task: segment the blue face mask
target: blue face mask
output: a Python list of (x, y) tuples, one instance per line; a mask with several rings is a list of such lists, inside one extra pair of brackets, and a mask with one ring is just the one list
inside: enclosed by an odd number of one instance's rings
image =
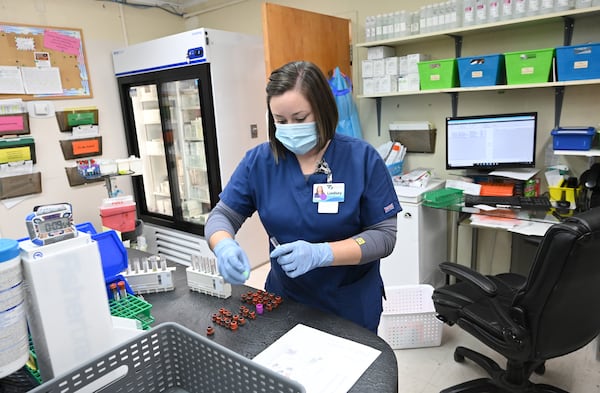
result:
[(317, 137), (316, 122), (308, 122), (306, 123), (276, 124), (276, 130), (275, 137), (289, 150), (297, 155), (301, 155), (305, 154), (316, 146), (317, 142)]

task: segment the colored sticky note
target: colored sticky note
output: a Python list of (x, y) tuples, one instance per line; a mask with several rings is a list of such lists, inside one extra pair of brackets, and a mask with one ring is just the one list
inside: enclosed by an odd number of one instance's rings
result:
[(21, 131), (24, 129), (24, 123), (23, 116), (19, 115), (20, 116), (0, 116), (0, 132)]
[(94, 112), (76, 112), (67, 114), (67, 122), (69, 126), (88, 125), (95, 124), (95, 116)]
[(98, 153), (100, 152), (99, 140), (95, 139), (88, 139), (84, 140), (72, 141), (73, 153), (76, 157), (78, 155)]
[(12, 148), (0, 149), (0, 162), (2, 163), (22, 161), (31, 160), (31, 151), (29, 147), (26, 146), (22, 147), (18, 147)]
[(44, 30), (44, 47), (50, 49), (66, 53), (75, 55), (79, 55), (80, 48), (81, 44), (81, 40), (61, 33), (57, 31), (49, 30)]

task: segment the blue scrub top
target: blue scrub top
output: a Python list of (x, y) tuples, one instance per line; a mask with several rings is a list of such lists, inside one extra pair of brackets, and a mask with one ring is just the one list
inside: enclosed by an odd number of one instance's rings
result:
[[(281, 244), (301, 240), (316, 243), (342, 240), (358, 234), (366, 228), (396, 215), (401, 209), (391, 178), (383, 161), (375, 149), (363, 140), (336, 133), (323, 157), (332, 171), (332, 183), (345, 183), (345, 197), (338, 207), (338, 213), (328, 214), (317, 212), (318, 204), (313, 202), (313, 184), (327, 183), (327, 175), (319, 173), (311, 175), (306, 179), (295, 156), (289, 153), (276, 164), (269, 143), (264, 143), (247, 152), (220, 196), (223, 203), (247, 218), (257, 211), (269, 237), (274, 236)], [(294, 279), (288, 277), (273, 258), (265, 288), (266, 290), (314, 307), (332, 312), (376, 332), (382, 310), (383, 283), (379, 271), (379, 260), (355, 266), (335, 266), (318, 268)]]

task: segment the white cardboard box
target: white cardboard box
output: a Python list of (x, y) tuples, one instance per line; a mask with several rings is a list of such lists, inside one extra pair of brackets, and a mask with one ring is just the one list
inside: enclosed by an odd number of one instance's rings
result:
[(376, 93), (392, 93), (397, 92), (398, 85), (397, 82), (397, 76), (389, 75), (377, 78), (377, 82)]
[(385, 75), (391, 75), (395, 76), (399, 74), (399, 58), (397, 57), (391, 57), (384, 59), (385, 61)]
[(28, 320), (40, 372), (43, 380), (48, 380), (86, 362), (113, 346), (112, 322), (105, 285), (100, 253), (97, 244), (87, 233), (79, 232), (78, 237), (43, 246), (38, 246), (29, 241), (20, 242), (22, 264), (27, 293)]
[(375, 46), (377, 47), (372, 47), (368, 48), (367, 59), (371, 60), (378, 59), (382, 59), (388, 57), (395, 56), (395, 50), (393, 47), (385, 46)]
[(385, 76), (385, 60), (383, 59), (375, 59), (377, 60), (372, 60), (373, 64), (373, 77), (381, 77)]
[(374, 76), (373, 73), (373, 60), (362, 60), (362, 77), (365, 78), (369, 78)]
[(363, 78), (363, 94), (365, 95), (369, 95), (376, 94), (376, 87), (375, 78)]
[(413, 91), (420, 91), (420, 81), (418, 73), (410, 73), (410, 74), (398, 76), (397, 83), (398, 81), (398, 92)]

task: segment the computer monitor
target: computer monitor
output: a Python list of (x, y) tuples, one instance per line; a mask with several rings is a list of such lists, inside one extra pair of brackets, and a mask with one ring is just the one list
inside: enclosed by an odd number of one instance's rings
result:
[(537, 111), (527, 113), (517, 113), (453, 117), (446, 117), (446, 169), (450, 170), (459, 169), (486, 171), (503, 168), (528, 168), (535, 167), (537, 116)]

